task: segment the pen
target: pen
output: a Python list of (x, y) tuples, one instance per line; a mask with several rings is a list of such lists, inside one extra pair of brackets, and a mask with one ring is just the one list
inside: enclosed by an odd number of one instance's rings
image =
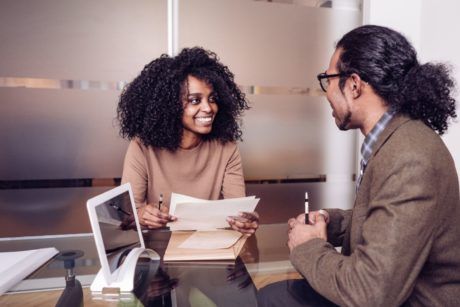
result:
[(309, 201), (308, 192), (305, 192), (305, 224), (309, 224)]
[(161, 206), (163, 202), (163, 194), (161, 193), (160, 192), (159, 201), (158, 209), (161, 210)]

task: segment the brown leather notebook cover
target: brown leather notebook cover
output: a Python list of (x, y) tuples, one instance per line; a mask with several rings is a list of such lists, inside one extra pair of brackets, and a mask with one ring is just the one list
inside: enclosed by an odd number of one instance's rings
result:
[(194, 231), (173, 231), (164, 256), (164, 261), (177, 261), (222, 260), (232, 260), (236, 259), (242, 248), (247, 238), (246, 236), (241, 236), (235, 244), (228, 248), (216, 249), (199, 249), (179, 248), (178, 246), (194, 233)]

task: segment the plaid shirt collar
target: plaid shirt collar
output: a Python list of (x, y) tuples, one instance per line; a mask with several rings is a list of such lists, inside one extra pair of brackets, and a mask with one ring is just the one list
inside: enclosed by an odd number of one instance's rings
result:
[(373, 151), (373, 147), (377, 140), (380, 135), (387, 126), (390, 121), (394, 116), (395, 112), (390, 110), (383, 114), (379, 120), (369, 133), (365, 138), (361, 148), (362, 161), (364, 166), (367, 165), (368, 161), (371, 156)]

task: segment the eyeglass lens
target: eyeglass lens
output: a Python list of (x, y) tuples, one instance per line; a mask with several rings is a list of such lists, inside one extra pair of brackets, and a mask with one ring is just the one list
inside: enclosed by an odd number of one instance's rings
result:
[(328, 78), (323, 78), (321, 79), (320, 80), (320, 85), (323, 91), (326, 92), (327, 92), (328, 84), (329, 86)]

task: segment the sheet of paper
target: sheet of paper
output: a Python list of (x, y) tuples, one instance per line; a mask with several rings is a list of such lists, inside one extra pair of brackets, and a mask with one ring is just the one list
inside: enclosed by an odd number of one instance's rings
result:
[(188, 249), (221, 249), (228, 248), (234, 245), (243, 234), (233, 230), (218, 230), (216, 231), (198, 231), (194, 232), (191, 236), (178, 246), (179, 248)]
[[(211, 202), (213, 201), (196, 198), (189, 196), (177, 193), (171, 193), (171, 195), (169, 213), (172, 214), (175, 212), (176, 204), (179, 203), (194, 203), (198, 202), (199, 203), (204, 203)], [(255, 196), (247, 196), (249, 197), (235, 198), (229, 199), (227, 200), (232, 200), (245, 199), (250, 198), (255, 199)], [(222, 201), (224, 200), (219, 200)]]
[(175, 193), (171, 193), (171, 197), (169, 211), (170, 214), (174, 214), (176, 208), (176, 204), (178, 203), (191, 202), (201, 202), (203, 203), (209, 201), (191, 197), (186, 195)]
[(7, 291), (42, 265), (59, 252), (54, 246), (49, 248), (45, 248), (32, 250), (9, 252), (0, 252), (0, 295)]
[[(240, 212), (253, 212), (259, 200), (253, 196), (249, 197), (218, 200), (201, 200), (195, 199), (191, 201), (186, 200), (188, 198), (179, 197), (179, 199), (185, 199), (185, 203), (180, 201), (177, 196), (172, 195), (171, 200), (170, 213), (178, 218), (175, 222), (168, 223), (168, 225), (172, 231), (183, 230), (210, 230), (229, 227), (228, 223), (225, 219), (229, 216), (236, 216)], [(173, 200), (175, 201), (173, 205)]]

